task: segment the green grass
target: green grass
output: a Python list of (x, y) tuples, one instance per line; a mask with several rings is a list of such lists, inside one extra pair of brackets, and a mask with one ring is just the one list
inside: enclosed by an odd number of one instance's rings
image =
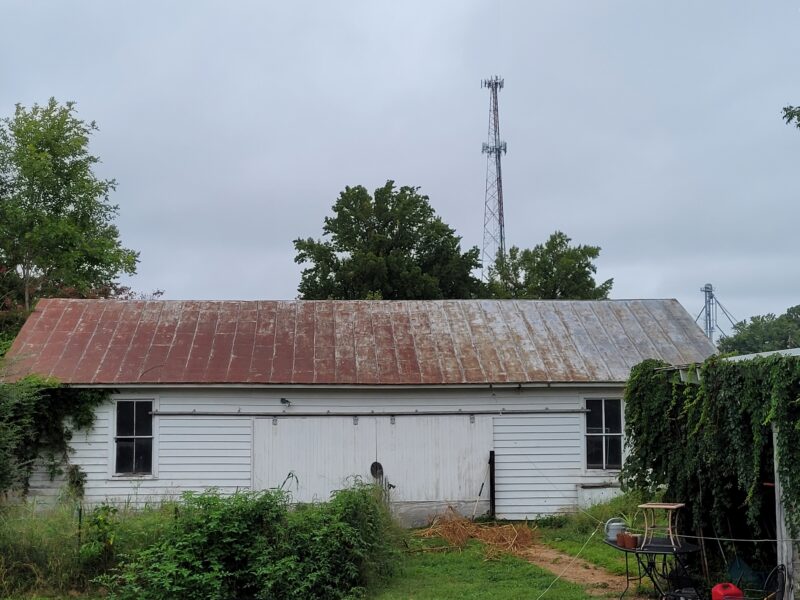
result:
[[(490, 561), (484, 560), (483, 545), (473, 541), (462, 551), (409, 553), (404, 560), (399, 574), (371, 597), (377, 600), (444, 600), (499, 599), (508, 600), (536, 598), (553, 580), (554, 574), (513, 556)], [(52, 511), (36, 512), (17, 509), (0, 514), (0, 550), (9, 551), (13, 544), (18, 559), (22, 555), (44, 574), (40, 583), (38, 594), (11, 596), (23, 600), (43, 600), (75, 598), (67, 595), (77, 561), (76, 528), (73, 515), (68, 508), (59, 508)], [(603, 543), (602, 524), (609, 518), (637, 513), (636, 506), (645, 500), (635, 495), (625, 495), (575, 514), (544, 519), (538, 522), (538, 535), (541, 542), (574, 557), (597, 527), (601, 528), (581, 553), (581, 558), (616, 574), (625, 574), (624, 554)], [(126, 510), (117, 542), (126, 547), (141, 547), (165, 525), (171, 523), (174, 509), (169, 506), (129, 515)], [(545, 599), (580, 600), (590, 598), (581, 586), (558, 580)], [(442, 546), (441, 540), (420, 540), (411, 538), (412, 549), (427, 545)], [(83, 600), (95, 600), (94, 595), (76, 597)], [(53, 595), (48, 595), (40, 590), (53, 588)], [(0, 590), (3, 577), (0, 568)]]
[[(84, 589), (88, 579), (95, 575), (86, 569), (85, 558), (81, 556), (79, 540), (86, 542), (93, 533), (89, 523), (91, 511), (85, 511), (79, 539), (79, 526), (76, 506), (69, 502), (45, 508), (32, 502), (0, 506), (0, 598), (33, 598), (45, 596), (49, 593), (58, 597), (74, 590)], [(113, 546), (118, 553), (132, 552), (152, 543), (159, 538), (163, 529), (170, 526), (174, 517), (174, 507), (169, 504), (138, 510), (123, 506), (115, 517)]]
[[(556, 576), (517, 557), (508, 556), (495, 560), (485, 560), (482, 543), (473, 541), (463, 551), (431, 552), (416, 552), (409, 555), (400, 573), (380, 592), (374, 596), (375, 600), (530, 600), (546, 589)], [(591, 597), (580, 586), (562, 581), (557, 581), (545, 598), (563, 600), (584, 600)], [(439, 540), (429, 540), (428, 544), (435, 546), (444, 544)], [(422, 543), (414, 540), (415, 546)]]
[(538, 523), (539, 540), (546, 545), (571, 555), (576, 555), (595, 529), (599, 527), (599, 531), (594, 536), (580, 555), (581, 559), (604, 568), (612, 573), (620, 575), (625, 575), (625, 560), (624, 553), (604, 543), (604, 524), (608, 519), (625, 515), (631, 518), (635, 517), (634, 528), (643, 528), (643, 516), (636, 506), (649, 500), (637, 494), (629, 493), (613, 499), (609, 502), (590, 507), (584, 511), (568, 515), (542, 519)]

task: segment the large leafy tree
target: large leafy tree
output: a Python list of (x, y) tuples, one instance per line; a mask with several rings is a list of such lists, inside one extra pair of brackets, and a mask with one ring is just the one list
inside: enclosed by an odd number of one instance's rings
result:
[(598, 285), (593, 277), (597, 270), (593, 260), (598, 258), (601, 249), (597, 246), (578, 245), (570, 246), (571, 238), (560, 231), (555, 231), (544, 244), (538, 244), (531, 249), (523, 249), (513, 246), (505, 256), (498, 257), (490, 274), (489, 289), (491, 296), (498, 298), (542, 299), (607, 299), (613, 284), (613, 279), (609, 279)]
[(34, 105), (29, 109), (17, 104), (14, 116), (0, 121), (0, 307), (12, 308), (21, 304), (28, 311), (36, 298), (42, 296), (81, 296), (113, 294), (116, 279), (121, 273), (134, 274), (139, 254), (122, 246), (114, 220), (119, 209), (108, 198), (116, 181), (98, 178), (92, 170), (100, 160), (89, 152), (89, 138), (97, 129), (94, 122), (87, 123), (77, 117), (74, 103), (60, 104), (52, 97), (46, 105)]
[(406, 186), (397, 188), (391, 180), (371, 194), (362, 186), (346, 187), (333, 206), (333, 216), (325, 217), (323, 231), (324, 240), (296, 239), (294, 245), (296, 252), (295, 262), (310, 265), (303, 270), (298, 290), (300, 297), (307, 299), (422, 299), (469, 298), (480, 294), (481, 284), (471, 273), (479, 266), (479, 250), (475, 247), (461, 252), (461, 238), (435, 214), (427, 196), (420, 194), (418, 188)]
[(719, 351), (726, 353), (733, 352), (740, 354), (763, 352), (800, 347), (800, 304), (788, 309), (784, 314), (777, 316), (771, 313), (761, 316), (754, 316), (733, 326), (733, 334), (721, 338), (718, 344)]

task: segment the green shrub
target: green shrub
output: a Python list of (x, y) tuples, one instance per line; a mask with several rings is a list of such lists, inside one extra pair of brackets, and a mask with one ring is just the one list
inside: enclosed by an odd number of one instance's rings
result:
[(361, 597), (367, 589), (386, 579), (394, 573), (399, 557), (397, 541), (401, 535), (382, 500), (378, 489), (368, 486), (359, 485), (353, 488), (337, 491), (328, 503), (301, 505), (288, 514), (287, 535), (290, 543), (277, 561), (262, 555), (255, 567), (260, 584), (259, 599), (299, 599), (311, 598), (332, 599)]
[(96, 581), (109, 589), (110, 598), (120, 600), (162, 600), (179, 597), (270, 600), (317, 598), (333, 600), (362, 597), (369, 586), (392, 572), (395, 557), (393, 524), (378, 492), (370, 486), (359, 486), (335, 493), (330, 502), (306, 505), (289, 510), (287, 494), (279, 490), (264, 492), (241, 492), (224, 498), (215, 492), (186, 495), (174, 523), (160, 541), (126, 560), (116, 572), (99, 577)]

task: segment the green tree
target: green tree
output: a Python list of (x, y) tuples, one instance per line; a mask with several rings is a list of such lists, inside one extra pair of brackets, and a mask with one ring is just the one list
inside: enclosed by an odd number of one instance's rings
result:
[(470, 298), (480, 294), (481, 284), (471, 273), (480, 265), (477, 246), (461, 253), (461, 238), (435, 214), (427, 196), (420, 194), (418, 188), (406, 186), (396, 188), (391, 180), (371, 194), (362, 186), (346, 187), (333, 206), (333, 216), (324, 218), (323, 234), (328, 240), (294, 239), (295, 263), (311, 265), (303, 270), (298, 290), (302, 299), (419, 299)]
[(108, 295), (114, 288), (116, 278), (122, 273), (134, 274), (139, 254), (122, 247), (114, 221), (119, 209), (109, 201), (110, 192), (115, 189), (115, 181), (98, 178), (92, 171), (99, 159), (88, 151), (89, 138), (98, 129), (94, 122), (88, 123), (77, 118), (74, 103), (60, 104), (52, 98), (44, 106), (34, 105), (29, 109), (17, 104), (14, 116), (0, 121), (0, 307), (11, 308), (20, 304), (28, 311), (37, 297)]
[(800, 129), (800, 106), (788, 106), (783, 109), (783, 117), (787, 124), (791, 124), (794, 123)]
[(744, 354), (779, 350), (800, 347), (800, 304), (788, 309), (784, 314), (777, 316), (771, 313), (761, 316), (754, 316), (733, 326), (733, 334), (721, 338), (718, 344), (719, 352)]
[(531, 249), (523, 249), (513, 246), (505, 256), (498, 257), (490, 273), (489, 290), (491, 296), (497, 298), (541, 299), (606, 299), (613, 285), (613, 279), (609, 279), (599, 285), (595, 281), (596, 266), (593, 261), (598, 258), (601, 248), (597, 246), (570, 246), (571, 238), (562, 232), (556, 230), (544, 244), (538, 244)]

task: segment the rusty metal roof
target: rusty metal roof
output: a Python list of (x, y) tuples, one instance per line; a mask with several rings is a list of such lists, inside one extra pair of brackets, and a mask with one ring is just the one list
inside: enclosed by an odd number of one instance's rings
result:
[(433, 385), (552, 382), (625, 382), (631, 367), (646, 358), (660, 358), (674, 365), (701, 361), (716, 351), (684, 308), (675, 300), (544, 301), (497, 300), (403, 301), (134, 301), (51, 299), (40, 301), (13, 344), (6, 361), (9, 379), (32, 373), (55, 377), (67, 384), (249, 384), (392, 385)]

